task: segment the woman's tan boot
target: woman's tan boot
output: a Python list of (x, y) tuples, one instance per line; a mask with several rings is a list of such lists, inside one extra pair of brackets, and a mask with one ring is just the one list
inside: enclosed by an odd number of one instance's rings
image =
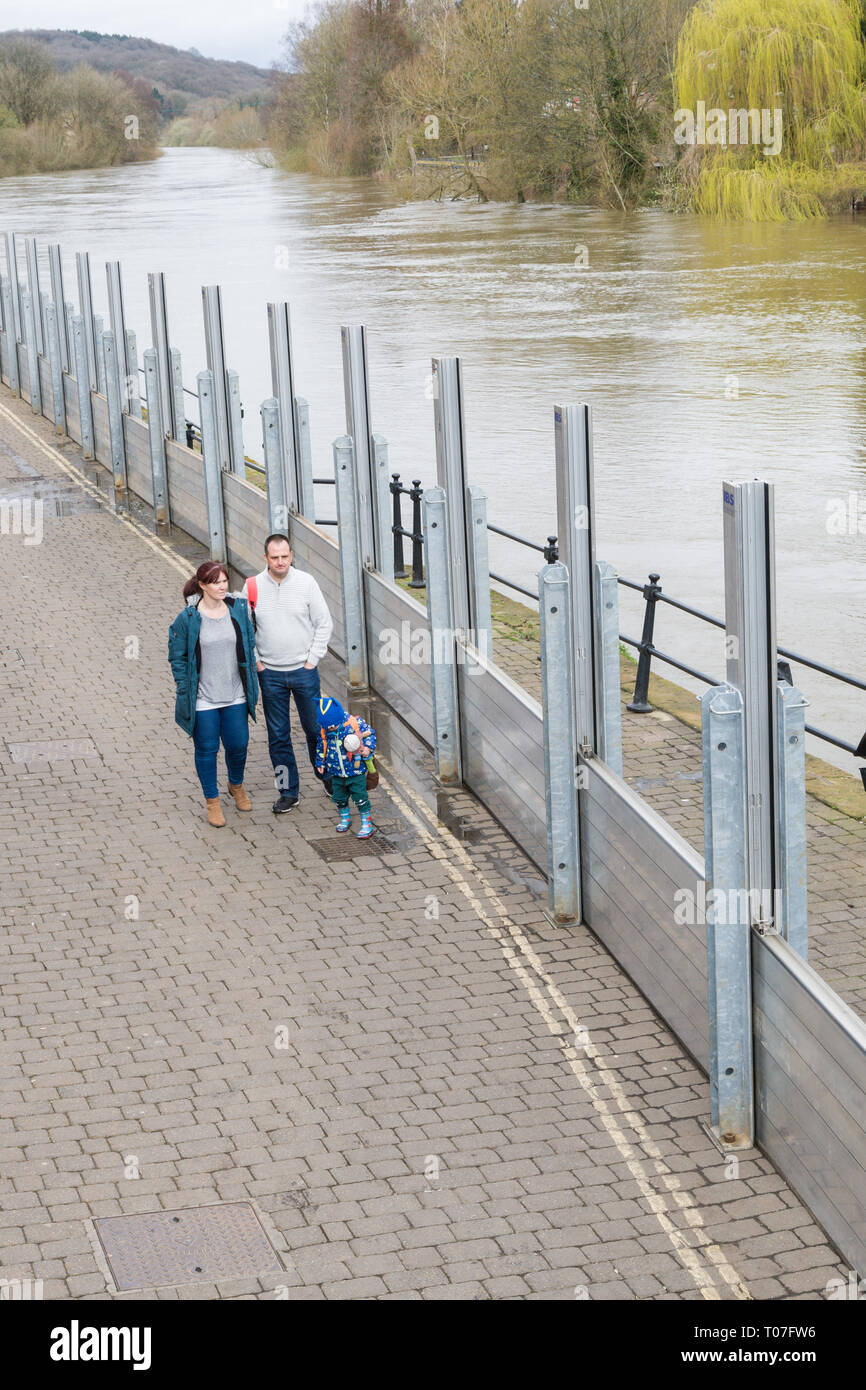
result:
[(236, 806), (239, 811), (251, 811), (252, 807), (249, 797), (245, 790), (243, 784), (236, 786), (228, 782), (228, 790), (234, 799)]
[(216, 827), (224, 827), (226, 823), (221, 807), (219, 797), (211, 799), (206, 798), (207, 818), (209, 825)]

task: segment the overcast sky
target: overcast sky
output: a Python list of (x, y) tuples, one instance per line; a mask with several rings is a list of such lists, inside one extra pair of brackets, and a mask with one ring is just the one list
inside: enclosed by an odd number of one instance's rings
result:
[[(281, 56), (281, 39), (289, 23), (302, 15), (307, 7), (306, 0), (149, 0), (145, 3), (134, 3), (130, 0), (28, 0), (28, 4), (15, 7), (17, 27), (89, 30), (106, 33), (120, 33), (149, 38), (184, 49), (196, 47), (204, 56), (244, 60), (266, 68)], [(13, 16), (7, 10), (5, 15), (0, 10), (0, 29), (13, 28)]]

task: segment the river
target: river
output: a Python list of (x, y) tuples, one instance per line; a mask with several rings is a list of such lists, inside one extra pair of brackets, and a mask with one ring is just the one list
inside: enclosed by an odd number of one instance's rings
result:
[[(631, 215), (563, 206), (399, 202), (386, 185), (363, 179), (328, 179), (267, 169), (242, 152), (172, 148), (151, 164), (2, 180), (0, 227), (62, 244), (67, 297), (75, 298), (74, 250), (90, 250), (96, 312), (108, 314), (103, 260), (118, 258), (123, 264), (127, 325), (137, 330), (140, 353), (150, 341), (146, 272), (166, 272), (171, 337), (182, 353), (186, 386), (205, 365), (200, 285), (222, 285), (227, 362), (240, 373), (247, 450), (261, 457), (258, 405), (271, 394), (265, 302), (287, 298), (292, 307), (296, 389), (310, 401), (314, 472), (331, 474), (331, 441), (345, 429), (339, 327), (348, 321), (367, 324), (373, 428), (389, 440), (393, 470), (429, 484), (436, 474), (429, 373), (432, 354), (457, 353), (463, 360), (470, 478), (488, 490), (490, 520), (539, 541), (555, 530), (553, 403), (590, 402), (594, 408), (598, 555), (634, 581), (656, 569), (671, 595), (723, 615), (722, 481), (760, 476), (775, 482), (779, 643), (863, 677), (866, 673), (866, 375), (864, 344), (866, 218), (841, 217), (807, 224), (727, 225), (650, 210)], [(866, 727), (866, 697), (796, 667), (795, 678), (813, 702), (808, 719), (856, 744)], [(656, 644), (701, 669), (724, 676), (723, 635), (664, 606), (658, 616)], [(536, 556), (493, 536), (490, 565), (532, 588)], [(639, 636), (640, 604), (622, 590), (622, 630)], [(859, 508), (860, 530), (828, 531), (828, 515), (849, 514)], [(852, 771), (852, 758), (820, 744), (812, 749)], [(320, 516), (334, 516), (333, 489), (320, 489)]]

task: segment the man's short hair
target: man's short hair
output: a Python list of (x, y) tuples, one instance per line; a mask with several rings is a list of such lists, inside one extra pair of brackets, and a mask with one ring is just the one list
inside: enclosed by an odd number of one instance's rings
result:
[(272, 542), (284, 542), (289, 545), (289, 548), (292, 549), (290, 540), (288, 536), (282, 533), (274, 533), (268, 536), (264, 544), (264, 551), (267, 556), (269, 547)]

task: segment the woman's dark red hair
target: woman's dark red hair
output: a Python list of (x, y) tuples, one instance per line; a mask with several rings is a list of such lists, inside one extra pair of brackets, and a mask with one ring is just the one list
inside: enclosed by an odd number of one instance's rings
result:
[(223, 574), (228, 581), (228, 573), (226, 567), (217, 561), (208, 561), (200, 565), (195, 574), (184, 586), (183, 591), (184, 599), (202, 593), (201, 585), (215, 582)]

